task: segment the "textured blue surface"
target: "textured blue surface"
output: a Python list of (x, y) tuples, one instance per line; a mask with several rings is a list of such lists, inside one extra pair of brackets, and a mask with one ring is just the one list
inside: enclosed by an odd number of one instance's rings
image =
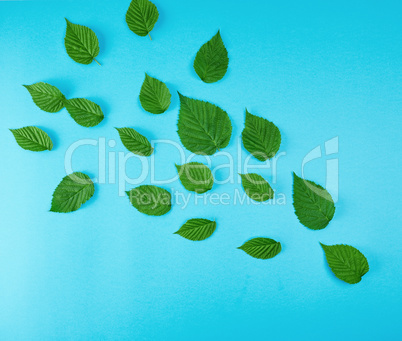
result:
[[(123, 20), (130, 1), (0, 2), (0, 176), (0, 340), (249, 340), (254, 339), (319, 340), (394, 340), (402, 338), (400, 323), (402, 269), (401, 246), (400, 172), (401, 134), (401, 1), (215, 1), (155, 0), (161, 15), (152, 33), (153, 41), (134, 35)], [(283, 133), (281, 152), (287, 153), (278, 160), (277, 181), (273, 181), (272, 168), (256, 170), (270, 180), (275, 189), (286, 196), (286, 205), (235, 205), (191, 204), (184, 210), (178, 204), (164, 217), (148, 217), (137, 212), (124, 197), (118, 197), (118, 183), (97, 184), (95, 197), (80, 210), (70, 214), (48, 213), (52, 192), (66, 172), (63, 165), (67, 147), (81, 138), (116, 140), (116, 147), (107, 147), (107, 152), (126, 152), (113, 127), (130, 126), (151, 138), (178, 140), (176, 125), (179, 104), (177, 90), (185, 95), (212, 101), (228, 111), (233, 123), (233, 137), (227, 150), (237, 157), (237, 138), (243, 129), (244, 107), (275, 122)], [(297, 222), (291, 202), (291, 170), (301, 174), (301, 163), (307, 152), (338, 135), (340, 153), (313, 160), (305, 168), (305, 177), (325, 185), (328, 159), (339, 158), (339, 200), (333, 221), (323, 231), (310, 231)], [(67, 97), (86, 97), (102, 105), (106, 118), (98, 127), (84, 128), (77, 125), (64, 110), (54, 115), (38, 110), (22, 85), (45, 81), (59, 87)], [(355, 246), (367, 256), (371, 269), (359, 284), (348, 285), (335, 278), (327, 266), (318, 241), (328, 244), (345, 243)], [(191, 67), (198, 48), (215, 34), (219, 28), (230, 55), (229, 73), (216, 84), (202, 84)], [(64, 18), (91, 27), (99, 37), (101, 66), (76, 64), (65, 52), (63, 41), (65, 30)], [(171, 108), (164, 114), (156, 117), (141, 110), (138, 96), (145, 72), (166, 82), (173, 94)], [(50, 133), (56, 147), (50, 152), (34, 153), (19, 149), (8, 129), (35, 124)], [(187, 218), (199, 217), (216, 218), (218, 227), (213, 237), (203, 242), (191, 242), (173, 234)], [(283, 252), (271, 261), (256, 260), (235, 248), (256, 235), (270, 237), (282, 242)], [(173, 176), (180, 157), (172, 146), (162, 145), (155, 152), (157, 179)], [(99, 178), (97, 146), (81, 146), (73, 156), (73, 168)], [(127, 175), (133, 178), (141, 173), (141, 160), (133, 158), (127, 162)], [(239, 183), (214, 186), (213, 193), (232, 193), (242, 187)], [(186, 193), (178, 181), (164, 187)], [(212, 159), (213, 168), (225, 160), (221, 156)], [(223, 179), (226, 171), (220, 170), (216, 176)], [(248, 154), (241, 148), (243, 159)]]

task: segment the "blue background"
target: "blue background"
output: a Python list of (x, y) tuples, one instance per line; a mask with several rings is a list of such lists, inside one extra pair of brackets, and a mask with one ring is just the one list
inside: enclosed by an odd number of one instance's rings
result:
[[(222, 1), (154, 0), (161, 15), (152, 33), (153, 41), (137, 36), (127, 28), (124, 17), (130, 1), (0, 2), (0, 154), (1, 164), (0, 213), (0, 340), (161, 340), (338, 339), (394, 340), (402, 337), (400, 322), (402, 268), (401, 245), (400, 172), (401, 166), (401, 9), (400, 1)], [(118, 142), (107, 151), (126, 152), (113, 127), (131, 126), (150, 138), (179, 140), (175, 130), (179, 106), (177, 90), (185, 95), (210, 101), (227, 110), (233, 122), (233, 137), (227, 151), (237, 154), (237, 139), (243, 127), (245, 109), (274, 121), (282, 133), (281, 151), (287, 154), (280, 159), (275, 190), (286, 195), (286, 205), (191, 205), (184, 211), (178, 204), (164, 217), (148, 217), (133, 209), (125, 197), (119, 197), (117, 184), (96, 185), (96, 195), (77, 212), (66, 214), (48, 213), (53, 190), (65, 174), (64, 153), (78, 139), (104, 137)], [(292, 210), (292, 171), (301, 172), (301, 161), (309, 151), (338, 135), (339, 144), (339, 199), (333, 221), (323, 231), (310, 231), (298, 222)], [(76, 124), (65, 110), (52, 115), (37, 109), (23, 85), (43, 81), (56, 85), (67, 97), (86, 97), (102, 105), (106, 119), (97, 127), (87, 129)], [(355, 246), (366, 255), (371, 269), (358, 285), (349, 285), (335, 278), (326, 263), (318, 241), (328, 244), (345, 243)], [(197, 49), (214, 35), (219, 28), (230, 55), (229, 69), (222, 82), (204, 85), (191, 68)], [(76, 64), (64, 51), (65, 19), (93, 28), (100, 40), (100, 66)], [(144, 112), (137, 99), (145, 72), (166, 82), (173, 94), (171, 107), (165, 114), (156, 116)], [(7, 129), (36, 124), (50, 134), (56, 147), (50, 152), (34, 153), (20, 149)], [(202, 242), (191, 242), (172, 234), (187, 219), (198, 216), (217, 219), (218, 227), (212, 238)], [(271, 261), (256, 260), (235, 248), (255, 236), (267, 236), (282, 242), (283, 252)], [(73, 168), (98, 177), (98, 152), (95, 146), (84, 146), (73, 155)], [(180, 162), (179, 153), (162, 144), (155, 152), (157, 178), (175, 175), (174, 162)], [(311, 161), (305, 168), (305, 177), (325, 185), (327, 160), (334, 155)], [(127, 162), (127, 175), (133, 178), (141, 172), (141, 160), (133, 158)], [(240, 183), (214, 186), (213, 192), (220, 193), (241, 189)], [(272, 169), (257, 170), (268, 179), (272, 179)], [(168, 187), (185, 192), (178, 180)], [(224, 161), (215, 157), (213, 167)]]

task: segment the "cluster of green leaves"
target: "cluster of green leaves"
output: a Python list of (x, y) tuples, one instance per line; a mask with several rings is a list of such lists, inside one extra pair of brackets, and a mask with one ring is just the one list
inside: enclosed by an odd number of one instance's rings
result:
[(41, 110), (52, 113), (56, 113), (65, 107), (70, 115), (74, 120), (75, 122), (84, 127), (92, 127), (98, 125), (103, 120), (104, 116), (102, 111), (99, 105), (85, 98), (78, 98), (66, 99), (59, 89), (47, 83), (41, 82), (30, 85), (23, 85), (29, 92), (34, 102)]
[[(228, 113), (218, 106), (209, 102), (190, 98), (179, 93), (180, 105), (177, 132), (181, 142), (191, 152), (201, 155), (212, 155), (217, 151), (228, 146), (232, 132), (232, 125)], [(312, 181), (304, 179), (293, 173), (293, 204), (296, 215), (301, 224), (312, 230), (320, 230), (325, 228), (333, 218), (335, 211), (334, 201), (327, 190)], [(65, 108), (73, 119), (83, 127), (92, 127), (97, 125), (105, 118), (99, 105), (84, 98), (67, 99), (58, 88), (46, 83), (40, 82), (30, 85), (23, 85), (29, 92), (34, 102), (41, 110), (51, 113), (56, 113)], [(279, 150), (281, 143), (281, 134), (279, 128), (267, 119), (251, 114), (246, 108), (244, 128), (241, 135), (244, 148), (259, 161), (263, 162), (274, 157)], [(76, 211), (95, 194), (94, 184), (87, 174), (76, 172), (64, 177), (54, 191), (50, 211), (64, 213)], [(369, 270), (367, 259), (360, 251), (349, 245), (322, 245), (329, 266), (336, 277), (350, 284), (358, 283)], [(229, 63), (228, 53), (219, 31), (209, 41), (202, 45), (195, 57), (193, 67), (199, 78), (206, 83), (213, 83), (222, 79), (226, 74)], [(82, 64), (99, 63), (95, 58), (99, 53), (99, 44), (96, 34), (88, 27), (72, 23), (66, 19), (65, 47), (68, 55), (75, 61)], [(151, 185), (142, 185), (126, 192), (131, 203), (139, 212), (152, 216), (161, 216), (171, 211), (172, 201), (170, 192), (163, 188)], [(171, 103), (171, 94), (166, 84), (146, 74), (139, 96), (142, 108), (147, 112), (157, 115), (167, 111)], [(148, 0), (132, 0), (126, 14), (126, 21), (130, 30), (140, 36), (149, 36), (158, 19), (159, 13), (155, 5)], [(175, 166), (181, 183), (186, 190), (201, 194), (213, 189), (214, 178), (210, 169), (199, 161)], [(53, 144), (47, 133), (35, 126), (28, 126), (18, 129), (10, 129), (18, 145), (27, 150), (36, 151), (52, 150)], [(274, 192), (267, 180), (257, 173), (240, 174), (242, 186), (247, 196), (258, 202), (264, 202), (274, 198)], [(186, 221), (175, 233), (191, 241), (201, 241), (207, 239), (216, 231), (217, 222), (203, 218), (194, 218)], [(247, 241), (238, 248), (254, 258), (266, 260), (277, 256), (281, 251), (281, 243), (267, 237), (257, 237)], [(131, 153), (146, 157), (150, 156), (154, 150), (147, 138), (132, 128), (116, 128), (123, 144)]]

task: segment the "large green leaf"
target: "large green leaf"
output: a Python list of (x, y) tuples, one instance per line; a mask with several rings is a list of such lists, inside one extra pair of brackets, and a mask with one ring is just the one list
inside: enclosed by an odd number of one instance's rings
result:
[(23, 128), (15, 129), (10, 129), (14, 136), (17, 143), (21, 147), (26, 150), (35, 151), (35, 152), (47, 150), (52, 150), (53, 144), (48, 134), (39, 128), (34, 126), (28, 126)]
[(274, 192), (268, 182), (261, 176), (257, 174), (253, 173), (249, 173), (245, 174), (240, 174), (242, 180), (242, 184), (243, 188), (248, 196), (252, 199), (258, 202), (263, 202), (273, 198), (274, 196)]
[(251, 256), (255, 258), (262, 259), (267, 259), (272, 258), (279, 254), (281, 250), (281, 243), (269, 238), (258, 237), (247, 241), (241, 246), (237, 248), (242, 250)]
[(219, 149), (225, 148), (228, 144), (230, 140), (232, 129), (231, 121), (227, 113), (216, 105), (204, 101), (192, 99), (184, 96), (179, 93), (180, 101), (180, 108), (178, 124), (178, 134), (183, 145), (193, 153), (205, 155), (212, 155)]
[(126, 14), (126, 21), (128, 26), (131, 31), (140, 36), (145, 36), (148, 34), (151, 40), (150, 33), (158, 19), (159, 13), (155, 5), (151, 2), (147, 0), (132, 0)]
[(94, 185), (89, 176), (83, 173), (79, 172), (75, 172), (71, 174), (64, 177), (60, 183), (54, 191), (50, 211), (62, 213), (66, 213), (78, 210), (81, 206), (83, 204), (93, 196), (95, 190)]
[(194, 62), (194, 68), (196, 72), (200, 79), (206, 83), (211, 83), (216, 82), (223, 78), (226, 73), (228, 66), (229, 61), (228, 54), (223, 42), (219, 30), (214, 37), (203, 45), (202, 46), (197, 53)]
[(86, 127), (92, 127), (97, 125), (103, 120), (104, 116), (102, 111), (99, 105), (87, 99), (83, 98), (74, 98), (65, 101), (65, 106), (67, 110), (73, 119), (80, 125)]
[(42, 110), (47, 112), (54, 113), (60, 111), (64, 106), (64, 102), (65, 96), (61, 93), (59, 89), (47, 83), (40, 82), (30, 85), (23, 85), (29, 92), (35, 104)]
[(191, 162), (186, 164), (181, 165), (176, 165), (177, 170), (182, 184), (187, 190), (196, 192), (197, 193), (204, 193), (212, 188), (214, 181), (213, 176), (210, 169), (202, 163), (196, 162)]
[(153, 148), (147, 138), (142, 135), (133, 129), (125, 127), (123, 128), (116, 128), (120, 136), (122, 142), (125, 147), (131, 152), (138, 155), (143, 156), (149, 156), (153, 153)]
[(165, 83), (162, 82), (155, 78), (150, 77), (149, 75), (145, 74), (145, 79), (141, 88), (139, 99), (142, 106), (145, 110), (151, 113), (156, 114), (160, 114), (165, 112), (169, 108), (171, 100), (171, 95)]
[(184, 225), (182, 225), (180, 229), (174, 233), (179, 235), (187, 239), (194, 241), (200, 241), (206, 239), (212, 235), (216, 228), (216, 222), (210, 220), (199, 218), (191, 219), (187, 221)]
[(242, 139), (245, 149), (260, 161), (265, 161), (275, 155), (279, 149), (281, 142), (281, 135), (279, 129), (271, 122), (263, 118), (251, 114), (246, 110), (245, 128), (242, 133)]
[(155, 186), (151, 185), (142, 185), (131, 190), (126, 192), (132, 205), (140, 212), (149, 215), (156, 216), (160, 216), (165, 214), (170, 211), (171, 207), (171, 194), (166, 190), (160, 187)]
[(315, 230), (319, 230), (325, 228), (334, 216), (335, 208), (331, 195), (321, 186), (311, 181), (300, 178), (293, 172), (293, 177), (294, 181), (293, 186), (293, 203), (296, 215), (301, 223), (308, 228)]
[(65, 43), (65, 47), (68, 54), (73, 60), (79, 63), (84, 64), (90, 64), (93, 60), (100, 65), (98, 61), (94, 58), (99, 54), (99, 43), (96, 34), (88, 27), (72, 23), (65, 18), (67, 25), (66, 30)]
[(320, 243), (325, 253), (328, 264), (335, 276), (340, 279), (350, 284), (354, 284), (360, 282), (362, 277), (369, 271), (369, 266), (368, 262), (366, 258), (360, 251), (353, 247), (348, 245), (339, 244), (335, 245), (325, 245)]

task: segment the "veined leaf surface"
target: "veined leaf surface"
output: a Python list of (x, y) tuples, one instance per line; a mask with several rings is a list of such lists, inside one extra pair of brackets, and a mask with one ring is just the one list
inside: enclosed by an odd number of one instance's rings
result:
[(194, 62), (194, 68), (196, 72), (200, 79), (206, 83), (211, 83), (216, 82), (223, 78), (226, 73), (228, 66), (229, 60), (227, 51), (223, 42), (219, 30), (214, 37), (203, 45), (201, 47), (197, 53)]
[(85, 64), (90, 64), (94, 60), (100, 65), (98, 61), (94, 58), (99, 54), (99, 44), (98, 39), (94, 31), (89, 28), (88, 27), (72, 23), (65, 18), (67, 25), (66, 29), (65, 42), (65, 47), (68, 54), (72, 59), (78, 63)]
[(143, 156), (149, 156), (153, 153), (153, 148), (147, 138), (139, 133), (135, 130), (131, 128), (125, 127), (123, 128), (116, 128), (120, 136), (122, 142), (125, 147), (131, 152), (138, 155)]
[(97, 125), (103, 120), (104, 116), (102, 111), (99, 105), (87, 99), (83, 98), (74, 98), (65, 101), (65, 106), (71, 117), (80, 125), (86, 127), (92, 127)]
[(320, 243), (325, 253), (326, 258), (329, 266), (336, 277), (350, 284), (355, 284), (361, 281), (362, 276), (364, 276), (369, 270), (369, 266), (368, 262), (366, 258), (360, 251), (353, 247), (349, 245), (340, 244), (334, 245), (325, 245)]
[(131, 190), (126, 192), (132, 205), (140, 212), (149, 215), (156, 216), (160, 216), (165, 214), (170, 211), (171, 207), (171, 194), (166, 190), (160, 187), (155, 186), (151, 185), (142, 185)]
[(281, 142), (281, 135), (279, 129), (271, 122), (263, 118), (251, 114), (246, 110), (246, 114), (245, 127), (242, 133), (242, 139), (245, 149), (251, 153), (256, 158), (260, 161), (265, 161), (275, 155), (279, 149)]
[(311, 181), (300, 178), (293, 172), (293, 203), (296, 215), (302, 225), (314, 230), (319, 230), (325, 228), (333, 218), (335, 211), (335, 206), (331, 195), (321, 186)]
[(44, 131), (37, 127), (33, 126), (28, 126), (23, 128), (15, 129), (10, 129), (14, 136), (16, 141), (20, 147), (26, 150), (35, 151), (35, 152), (47, 150), (52, 150), (53, 146), (52, 140), (50, 138)]
[(141, 88), (139, 99), (140, 99), (141, 106), (147, 111), (154, 114), (160, 114), (165, 112), (169, 108), (171, 100), (171, 95), (169, 90), (166, 85), (166, 84), (157, 79), (145, 74), (145, 79)]
[(219, 107), (211, 103), (186, 97), (179, 93), (180, 101), (180, 108), (178, 124), (178, 134), (183, 145), (189, 150), (194, 153), (204, 155), (212, 155), (219, 149), (225, 148), (229, 143), (232, 131), (232, 127), (230, 119), (227, 113)]
[(279, 254), (281, 250), (281, 243), (269, 238), (257, 237), (259, 238), (254, 238), (245, 242), (242, 246), (237, 248), (242, 250), (251, 256), (255, 258), (262, 259), (267, 259), (272, 258)]
[(148, 34), (151, 40), (151, 36), (149, 35), (158, 19), (159, 13), (155, 5), (151, 1), (147, 0), (132, 0), (126, 14), (126, 20), (127, 24), (131, 31), (140, 36), (145, 36)]
[(200, 241), (206, 239), (212, 235), (216, 228), (216, 222), (207, 219), (198, 218), (194, 219), (190, 219), (177, 231), (175, 233), (189, 240), (196, 241)]
[(205, 165), (201, 163), (197, 162), (192, 162), (185, 164), (181, 165), (176, 165), (177, 172), (178, 172), (180, 180), (182, 184), (187, 190), (196, 192), (200, 194), (204, 193), (212, 188), (214, 181), (212, 173), (210, 169)]
[(53, 194), (52, 202), (50, 211), (62, 213), (66, 213), (78, 210), (81, 206), (93, 196), (95, 190), (94, 185), (89, 176), (83, 173), (79, 172), (75, 172), (71, 174), (66, 176), (65, 176), (55, 190)]
[(252, 199), (258, 202), (263, 202), (273, 198), (274, 196), (274, 192), (268, 182), (261, 176), (257, 174), (253, 173), (249, 173), (245, 174), (240, 174), (242, 180), (242, 184), (243, 188), (248, 196)]
[(39, 82), (31, 85), (23, 85), (29, 92), (35, 104), (42, 110), (47, 112), (54, 113), (59, 111), (64, 107), (64, 103), (65, 97), (58, 88), (47, 83)]

